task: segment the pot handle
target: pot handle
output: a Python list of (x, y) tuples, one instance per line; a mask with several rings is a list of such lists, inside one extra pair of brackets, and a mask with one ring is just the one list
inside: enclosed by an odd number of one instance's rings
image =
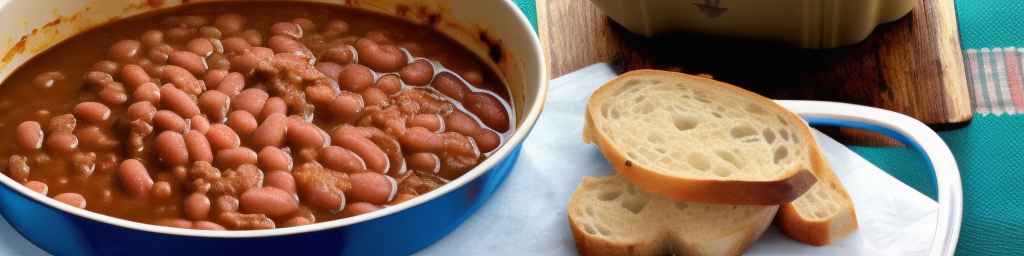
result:
[(962, 190), (960, 173), (954, 156), (942, 139), (930, 128), (916, 119), (896, 112), (872, 107), (836, 102), (792, 100), (780, 100), (776, 102), (801, 116), (811, 125), (846, 127), (874, 131), (898, 140), (923, 154), (935, 176), (937, 186), (939, 210), (935, 234), (929, 255), (953, 255), (956, 247), (962, 218)]

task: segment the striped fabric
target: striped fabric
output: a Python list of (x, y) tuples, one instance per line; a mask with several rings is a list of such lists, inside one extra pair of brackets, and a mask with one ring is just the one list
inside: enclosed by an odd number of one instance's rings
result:
[(1022, 54), (1024, 54), (1024, 48), (1006, 47), (1008, 48), (994, 48), (968, 49), (964, 52), (965, 64), (969, 89), (972, 99), (972, 106), (975, 112), (983, 116), (988, 115), (1009, 115), (1024, 114), (1024, 63), (1022, 63)]

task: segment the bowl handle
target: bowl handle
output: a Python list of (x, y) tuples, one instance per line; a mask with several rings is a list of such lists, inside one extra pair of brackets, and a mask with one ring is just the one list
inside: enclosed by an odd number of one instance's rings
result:
[(953, 154), (941, 138), (927, 126), (914, 118), (892, 111), (872, 107), (836, 102), (789, 100), (779, 100), (778, 103), (801, 116), (811, 125), (846, 127), (874, 131), (898, 140), (922, 153), (934, 173), (937, 185), (939, 209), (937, 225), (929, 255), (953, 255), (956, 247), (962, 216), (962, 190), (960, 174)]

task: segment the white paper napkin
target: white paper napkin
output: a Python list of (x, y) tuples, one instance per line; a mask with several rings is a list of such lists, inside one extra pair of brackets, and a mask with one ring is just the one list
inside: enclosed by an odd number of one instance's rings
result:
[[(576, 251), (568, 224), (565, 206), (583, 176), (602, 176), (612, 174), (612, 169), (594, 146), (583, 143), (581, 135), (585, 103), (591, 92), (616, 75), (607, 64), (597, 64), (552, 80), (547, 106), (530, 136), (525, 143), (518, 163), (503, 185), (483, 207), (456, 230), (440, 241), (418, 253), (424, 255), (575, 255)], [(828, 159), (853, 198), (860, 227), (858, 231), (845, 239), (826, 247), (814, 247), (791, 241), (772, 227), (748, 252), (749, 255), (926, 255), (935, 229), (937, 203), (879, 169), (834, 140), (816, 131), (815, 135)]]

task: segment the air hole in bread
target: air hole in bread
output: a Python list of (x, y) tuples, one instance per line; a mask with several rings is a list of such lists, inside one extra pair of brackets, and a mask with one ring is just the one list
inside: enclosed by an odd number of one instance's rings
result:
[(684, 202), (676, 202), (675, 204), (674, 202), (674, 207), (678, 210), (684, 210), (689, 207), (689, 204), (688, 204)]
[(589, 234), (593, 235), (597, 235), (597, 233), (595, 229), (591, 223), (585, 223), (584, 226), (584, 231)]
[(656, 79), (649, 79), (647, 82), (652, 85), (657, 85), (661, 83), (663, 81)]
[(716, 117), (717, 118), (721, 118), (724, 116), (721, 113), (717, 112), (711, 112), (712, 116)]
[(816, 218), (823, 218), (827, 216), (828, 214), (825, 209), (815, 209), (817, 210), (813, 211), (813, 216)]
[(622, 193), (621, 191), (606, 191), (604, 192), (603, 192), (598, 195), (598, 199), (602, 201), (609, 201), (617, 199)]
[(790, 135), (787, 130), (783, 129), (779, 129), (778, 133), (782, 140), (789, 141), (790, 139)]
[(784, 159), (788, 156), (788, 151), (786, 147), (784, 147), (780, 146), (779, 148), (778, 146), (774, 152), (774, 163), (777, 164), (781, 164)]
[(611, 110), (614, 108), (610, 105), (612, 104), (603, 104), (601, 107), (601, 112), (603, 117), (607, 118), (610, 116)]
[(760, 106), (755, 104), (749, 103), (751, 104), (747, 104), (744, 108), (745, 111), (749, 113), (754, 114), (762, 115), (766, 113), (766, 111)]
[(647, 141), (654, 144), (660, 144), (662, 143), (664, 139), (661, 135), (657, 134), (651, 134), (647, 136)]
[(775, 133), (770, 129), (767, 128), (763, 130), (762, 135), (766, 142), (770, 145), (775, 142)]
[(750, 136), (754, 136), (758, 135), (756, 129), (750, 126), (746, 125), (741, 125), (735, 127), (730, 130), (730, 134), (733, 138), (737, 139), (741, 139)]
[(654, 111), (656, 107), (654, 104), (649, 103), (645, 103), (640, 106), (639, 105), (638, 113), (641, 114), (645, 115), (649, 114)]
[(601, 225), (597, 224), (593, 225), (596, 227), (597, 231), (600, 235), (608, 236), (612, 235), (611, 231), (607, 228)]
[(585, 211), (586, 215), (592, 217), (594, 216), (594, 212), (593, 208), (589, 205), (587, 205), (585, 209)]
[(699, 121), (695, 118), (687, 116), (675, 115), (673, 118), (673, 124), (677, 130), (681, 131), (685, 131), (693, 129), (699, 124)]
[(610, 114), (611, 119), (619, 119), (621, 116), (621, 114), (619, 110), (617, 109), (612, 109), (611, 112), (611, 116)]
[(737, 159), (735, 155), (729, 152), (720, 150), (718, 150), (714, 152), (719, 158), (729, 163), (733, 166), (737, 168), (742, 168), (744, 167), (744, 163), (738, 159)]
[(630, 88), (639, 84), (643, 81), (635, 79), (633, 80), (627, 81), (624, 86), (619, 89), (622, 90)]
[(723, 177), (727, 177), (731, 175), (733, 173), (732, 170), (731, 170), (724, 168), (719, 167), (714, 169), (713, 173), (718, 176)]
[(826, 201), (830, 201), (831, 200), (831, 196), (827, 193), (827, 191), (823, 189), (820, 189), (816, 191), (816, 195), (820, 198)]
[(639, 103), (645, 100), (647, 96), (641, 95), (638, 96), (634, 98), (634, 103)]
[(711, 166), (706, 156), (701, 153), (692, 153), (687, 156), (686, 161), (690, 166), (699, 170), (705, 171), (710, 170)]
[(647, 205), (648, 201), (646, 198), (640, 197), (632, 197), (621, 201), (621, 206), (626, 209), (635, 214), (638, 214)]
[(658, 147), (654, 149), (656, 150), (654, 151), (656, 151), (661, 154), (664, 154), (668, 152), (667, 149), (659, 147)]
[(780, 115), (776, 115), (777, 118), (780, 123), (781, 124), (787, 126), (788, 126), (788, 122)]

